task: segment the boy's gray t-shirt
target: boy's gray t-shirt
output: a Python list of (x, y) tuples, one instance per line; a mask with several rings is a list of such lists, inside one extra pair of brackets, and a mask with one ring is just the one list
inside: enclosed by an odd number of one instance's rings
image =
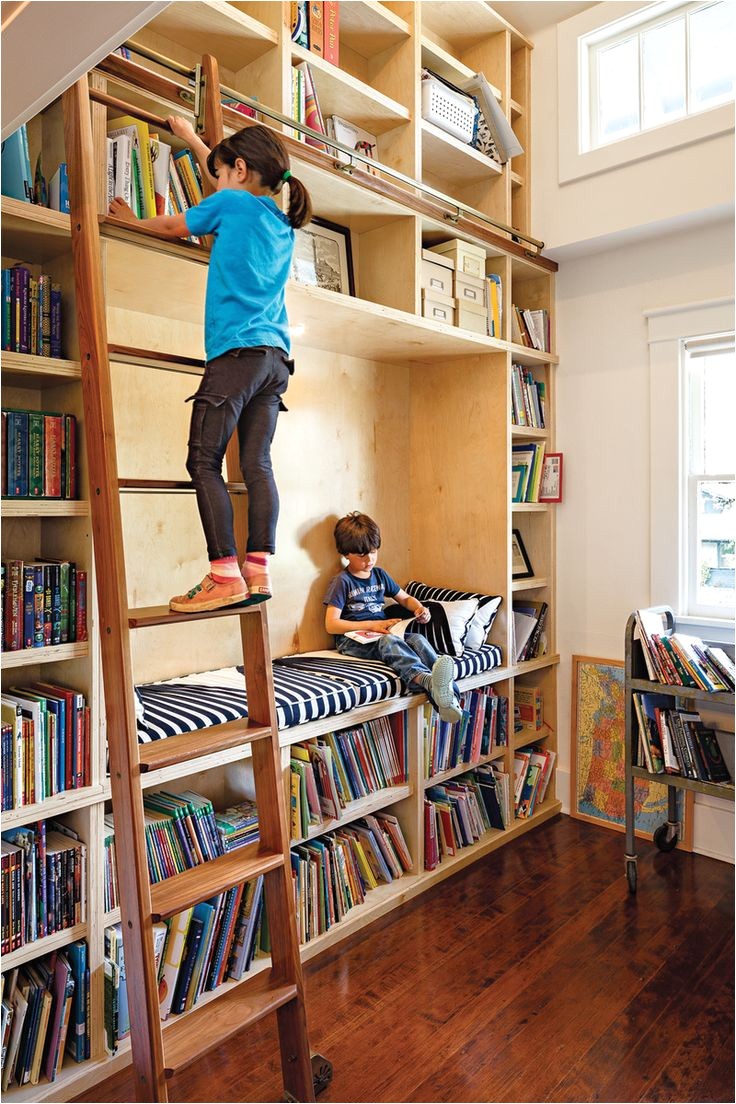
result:
[(323, 604), (339, 608), (343, 619), (353, 621), (380, 620), (385, 618), (384, 609), (384, 597), (393, 598), (401, 589), (398, 583), (381, 568), (373, 568), (369, 577), (365, 579), (358, 578), (345, 569), (333, 578), (327, 590)]

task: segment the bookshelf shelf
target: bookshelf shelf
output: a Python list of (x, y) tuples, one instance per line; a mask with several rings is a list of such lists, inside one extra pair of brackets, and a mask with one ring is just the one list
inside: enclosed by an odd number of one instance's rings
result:
[[(407, 872), (402, 877), (387, 885), (383, 884), (368, 892), (363, 903), (354, 907), (346, 916), (329, 930), (306, 943), (300, 944), (300, 951), (303, 962), (309, 960), (392, 909), (399, 903), (409, 899), (419, 891), (422, 880), (420, 875)], [(416, 856), (413, 857), (416, 865)]]
[(537, 350), (521, 345), (509, 342), (507, 347), (511, 350), (514, 362), (527, 366), (544, 365), (557, 365), (559, 362), (559, 356), (546, 351)]
[[(430, 69), (453, 83), (470, 78), (474, 75), (474, 71), (456, 57), (452, 53), (424, 33), (421, 38), (421, 56), (422, 66)], [(502, 100), (501, 90), (489, 82), (491, 89), (497, 100)]]
[(513, 513), (544, 513), (549, 512), (549, 506), (545, 503), (512, 502), (511, 505)]
[(52, 951), (60, 949), (78, 940), (86, 938), (88, 933), (88, 923), (81, 923), (74, 926), (29, 943), (3, 956), (3, 972), (10, 970)]
[(736, 788), (733, 783), (710, 783), (688, 778), (683, 776), (664, 773), (653, 773), (639, 767), (632, 767), (631, 772), (633, 777), (685, 790), (692, 790), (696, 792), (733, 801), (736, 795)]
[(425, 790), (430, 787), (438, 785), (442, 783), (474, 769), (479, 766), (493, 762), (503, 757), (506, 751), (506, 747), (495, 747), (492, 752), (472, 763), (465, 763), (436, 774), (430, 778), (424, 780), (423, 785)]
[(513, 170), (510, 171), (510, 176), (512, 188), (518, 188), (523, 187), (524, 183), (524, 178), (518, 173)]
[(342, 5), (340, 11), (340, 21), (339, 32), (340, 44), (345, 46), (364, 57), (371, 57), (406, 40), (411, 35), (408, 23), (383, 4), (374, 0), (359, 0), (356, 2)]
[(491, 177), (498, 176), (503, 172), (504, 167), (426, 120), (421, 121), (422, 140), (422, 163), (424, 175), (442, 179), (446, 186), (461, 188), (467, 184), (487, 180)]
[(408, 108), (307, 50), (292, 41), (291, 46), (292, 60), (294, 64), (306, 61), (310, 65), (317, 91), (323, 117), (336, 114), (377, 135), (381, 134), (409, 121), (410, 113)]
[(700, 689), (681, 686), (667, 685), (642, 679), (632, 678), (630, 682), (631, 688), (633, 690), (670, 695), (674, 698), (696, 702), (703, 704), (712, 703), (730, 705), (733, 700), (733, 695), (726, 692), (711, 692)]
[(91, 1058), (78, 1064), (67, 1056), (55, 1081), (50, 1083), (43, 1078), (35, 1085), (28, 1083), (22, 1087), (14, 1086), (7, 1091), (6, 1098), (21, 1104), (39, 1104), (46, 1101), (67, 1101), (72, 1099), (87, 1086), (81, 1083), (89, 1078), (96, 1064)]
[(83, 641), (39, 648), (30, 648), (13, 651), (3, 651), (2, 665), (4, 669), (17, 669), (38, 664), (53, 663), (71, 659), (86, 658), (89, 654), (89, 641)]
[(104, 792), (102, 785), (96, 785), (69, 790), (51, 797), (42, 802), (21, 806), (20, 808), (3, 812), (2, 817), (4, 829), (20, 826), (43, 819), (57, 818), (75, 810), (86, 808), (99, 802)]
[(275, 32), (233, 4), (218, 0), (176, 0), (156, 16), (146, 28), (200, 55), (204, 53), (215, 54), (221, 64), (234, 71), (238, 71), (277, 45), (278, 37)]
[(2, 513), (7, 518), (37, 517), (42, 518), (62, 518), (85, 517), (89, 516), (89, 502), (84, 500), (55, 500), (39, 498), (31, 499), (9, 499), (2, 499)]
[(76, 361), (3, 351), (2, 357), (4, 381), (5, 385), (43, 389), (57, 386), (64, 381), (81, 381), (81, 365)]
[(478, 40), (503, 32), (509, 32), (513, 48), (533, 44), (482, 0), (453, 0), (452, 4), (430, 3), (423, 5), (421, 11), (423, 33), (434, 41), (438, 40), (449, 52), (461, 56), (478, 44)]
[(513, 424), (511, 425), (511, 434), (514, 439), (525, 439), (544, 440), (549, 436), (549, 432), (547, 428), (538, 428)]
[(365, 797), (347, 804), (342, 816), (336, 819), (331, 818), (311, 827), (307, 837), (291, 841), (291, 847), (297, 846), (311, 839), (318, 838), (326, 833), (386, 807), (409, 796), (413, 793), (413, 787), (409, 785), (397, 785), (380, 790)]
[(524, 107), (511, 97), (509, 100), (509, 107), (512, 118), (517, 118), (522, 116), (526, 113)]
[(560, 656), (556, 654), (552, 655), (545, 655), (515, 665), (513, 670), (514, 676), (519, 676), (531, 672), (543, 670), (550, 667), (560, 664)]
[(516, 593), (528, 590), (545, 588), (549, 586), (549, 580), (545, 577), (536, 577), (538, 578), (513, 580), (511, 586), (512, 592)]
[(71, 247), (71, 229), (69, 215), (8, 197), (3, 195), (0, 205), (2, 217), (2, 256), (31, 263), (43, 263), (68, 253)]
[(531, 744), (535, 744), (539, 743), (553, 735), (551, 731), (545, 730), (541, 730), (537, 732), (533, 732), (529, 730), (524, 730), (513, 735), (512, 745), (514, 750)]

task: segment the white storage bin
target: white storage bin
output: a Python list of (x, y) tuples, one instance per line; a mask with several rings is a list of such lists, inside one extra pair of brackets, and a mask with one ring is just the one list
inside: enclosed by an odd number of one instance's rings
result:
[(436, 294), (453, 297), (453, 287), (454, 264), (453, 259), (422, 249), (422, 269), (421, 284), (422, 288), (427, 289), (430, 295)]
[(440, 81), (430, 75), (422, 78), (422, 115), (424, 119), (467, 144), (472, 142), (476, 118), (478, 110), (473, 100), (466, 96), (455, 92)]
[(451, 325), (455, 325), (455, 302), (454, 298), (437, 294), (428, 289), (422, 288), (422, 316)]
[(482, 248), (458, 239), (453, 239), (430, 247), (430, 251), (448, 256), (454, 261), (456, 272), (461, 273), (481, 279), (485, 279), (486, 254)]
[(456, 312), (456, 325), (461, 328), (483, 335), (487, 335), (488, 325), (488, 315), (485, 307), (477, 304), (458, 302)]
[(472, 304), (477, 306), (486, 307), (486, 280), (463, 272), (454, 272), (453, 293), (459, 304)]

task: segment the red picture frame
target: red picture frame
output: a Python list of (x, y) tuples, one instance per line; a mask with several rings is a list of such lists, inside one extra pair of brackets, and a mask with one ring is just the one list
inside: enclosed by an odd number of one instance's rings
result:
[(562, 502), (563, 454), (558, 452), (544, 454), (543, 464), (538, 501), (541, 503)]

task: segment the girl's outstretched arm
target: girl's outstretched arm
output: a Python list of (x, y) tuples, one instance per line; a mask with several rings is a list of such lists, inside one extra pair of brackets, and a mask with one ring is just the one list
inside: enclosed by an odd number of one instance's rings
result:
[(189, 121), (182, 117), (171, 115), (166, 120), (172, 133), (183, 140), (188, 144), (198, 161), (203, 178), (208, 180), (214, 190), (217, 185), (216, 179), (208, 172), (207, 161), (211, 150), (196, 133)]
[(134, 212), (122, 198), (117, 197), (112, 200), (109, 209), (109, 214), (113, 217), (134, 223), (138, 226), (151, 230), (173, 239), (190, 237), (190, 232), (187, 227), (185, 214), (181, 213), (173, 215), (165, 215), (142, 219), (138, 219)]

